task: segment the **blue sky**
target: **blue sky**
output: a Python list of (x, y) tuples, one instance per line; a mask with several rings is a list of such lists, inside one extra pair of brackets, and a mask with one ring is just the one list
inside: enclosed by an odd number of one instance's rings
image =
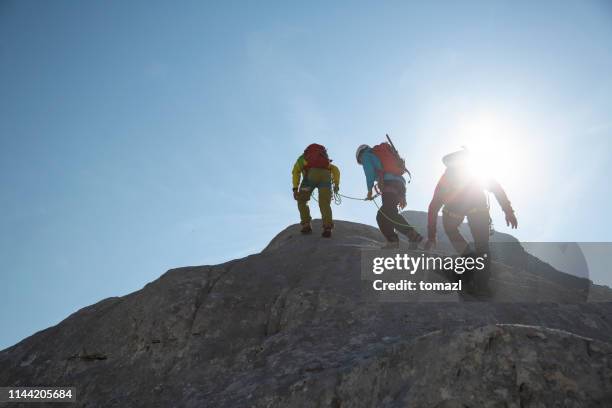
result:
[[(515, 236), (532, 241), (610, 241), (612, 224), (609, 213), (612, 128), (612, 7), (607, 1), (357, 2), (278, 2), (0, 1), (0, 326), (0, 349), (57, 322), (76, 310), (104, 298), (133, 292), (171, 267), (217, 263), (261, 250), (275, 234), (298, 218), (290, 192), (290, 169), (295, 159), (309, 142), (324, 143), (343, 172), (342, 190), (349, 195), (366, 195), (364, 177), (353, 156), (357, 144), (381, 142), (385, 132), (391, 132), (414, 174), (408, 197), (409, 208), (425, 210), (443, 167), (439, 157), (465, 144), (487, 146), (498, 165), (495, 171), (513, 201), (521, 225)], [(374, 207), (358, 201), (333, 208), (337, 218), (374, 224)], [(506, 231), (500, 211), (494, 207), (494, 221), (500, 231)]]

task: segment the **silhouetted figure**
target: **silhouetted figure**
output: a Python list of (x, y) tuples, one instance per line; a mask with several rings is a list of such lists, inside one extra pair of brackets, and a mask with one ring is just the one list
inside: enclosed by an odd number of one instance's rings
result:
[(489, 247), (490, 225), (491, 221), (486, 191), (487, 190), (493, 193), (505, 214), (507, 225), (517, 229), (517, 220), (510, 202), (506, 194), (499, 183), (492, 179), (483, 180), (472, 172), (469, 165), (470, 155), (469, 151), (465, 149), (445, 156), (443, 161), (447, 168), (437, 185), (428, 212), (428, 240), (424, 248), (429, 249), (436, 246), (436, 230), (438, 211), (443, 208), (442, 220), (444, 229), (456, 251), (463, 255), (471, 253), (468, 243), (458, 230), (466, 216), (474, 241), (476, 254), (488, 253)]

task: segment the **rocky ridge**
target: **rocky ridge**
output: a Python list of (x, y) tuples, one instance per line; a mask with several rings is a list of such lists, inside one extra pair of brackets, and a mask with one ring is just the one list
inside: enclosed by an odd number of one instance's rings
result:
[[(338, 220), (333, 240), (325, 240), (316, 235), (302, 236), (295, 225), (278, 234), (261, 253), (220, 265), (174, 268), (140, 290), (123, 297), (110, 298), (76, 312), (56, 326), (41, 331), (0, 353), (0, 385), (69, 385), (77, 387), (79, 407), (243, 407), (539, 407), (558, 406), (593, 407), (612, 406), (612, 302), (584, 302), (571, 298), (537, 303), (521, 301), (520, 296), (500, 302), (377, 302), (364, 295), (365, 282), (360, 279), (360, 251), (378, 247), (383, 238), (374, 227)], [(546, 270), (540, 275), (536, 267), (521, 275), (516, 266), (498, 264), (508, 288), (525, 286), (525, 277), (541, 287), (572, 287), (575, 281)], [(603, 299), (609, 299), (609, 288), (600, 288)]]

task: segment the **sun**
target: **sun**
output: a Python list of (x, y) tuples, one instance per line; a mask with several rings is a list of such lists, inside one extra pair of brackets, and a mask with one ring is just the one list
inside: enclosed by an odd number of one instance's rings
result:
[(520, 156), (518, 146), (520, 138), (514, 124), (510, 121), (501, 119), (499, 116), (490, 114), (481, 114), (462, 121), (459, 128), (458, 137), (464, 147), (470, 151), (469, 167), (472, 173), (479, 178), (509, 179), (517, 171), (517, 167), (522, 165), (524, 158)]

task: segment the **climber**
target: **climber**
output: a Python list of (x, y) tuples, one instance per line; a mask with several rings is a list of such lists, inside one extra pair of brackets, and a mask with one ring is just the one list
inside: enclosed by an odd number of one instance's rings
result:
[(396, 230), (409, 238), (411, 249), (416, 249), (419, 243), (423, 238), (413, 227), (409, 225), (404, 217), (399, 213), (398, 208), (403, 209), (406, 205), (406, 181), (403, 176), (407, 171), (403, 162), (392, 145), (386, 142), (372, 147), (364, 144), (358, 147), (356, 154), (357, 162), (362, 165), (366, 177), (367, 193), (366, 200), (373, 200), (373, 191), (375, 181), (382, 197), (382, 207), (378, 210), (376, 219), (379, 227), (387, 242), (382, 249), (399, 249), (399, 240)]
[[(456, 251), (461, 255), (474, 254), (486, 254), (489, 249), (490, 226), (491, 221), (487, 196), (485, 190), (492, 192), (504, 212), (507, 225), (514, 229), (518, 228), (517, 220), (510, 202), (505, 192), (499, 183), (492, 179), (480, 180), (471, 169), (470, 162), (473, 158), (469, 151), (465, 149), (445, 155), (442, 160), (447, 168), (436, 186), (428, 211), (428, 239), (424, 248), (428, 250), (436, 247), (436, 229), (438, 213), (443, 206), (442, 220), (444, 229)], [(474, 241), (474, 253), (470, 248), (468, 244), (458, 229), (466, 216)]]
[(339, 192), (340, 174), (339, 168), (332, 164), (329, 158), (325, 147), (318, 144), (311, 144), (305, 149), (303, 154), (299, 157), (295, 163), (292, 172), (293, 180), (293, 194), (294, 198), (297, 202), (301, 221), (301, 233), (308, 234), (312, 232), (310, 211), (308, 203), (314, 189), (317, 188), (319, 197), (318, 199), (323, 225), (322, 237), (330, 238), (333, 226), (331, 203), (332, 195), (332, 187), (335, 194)]

